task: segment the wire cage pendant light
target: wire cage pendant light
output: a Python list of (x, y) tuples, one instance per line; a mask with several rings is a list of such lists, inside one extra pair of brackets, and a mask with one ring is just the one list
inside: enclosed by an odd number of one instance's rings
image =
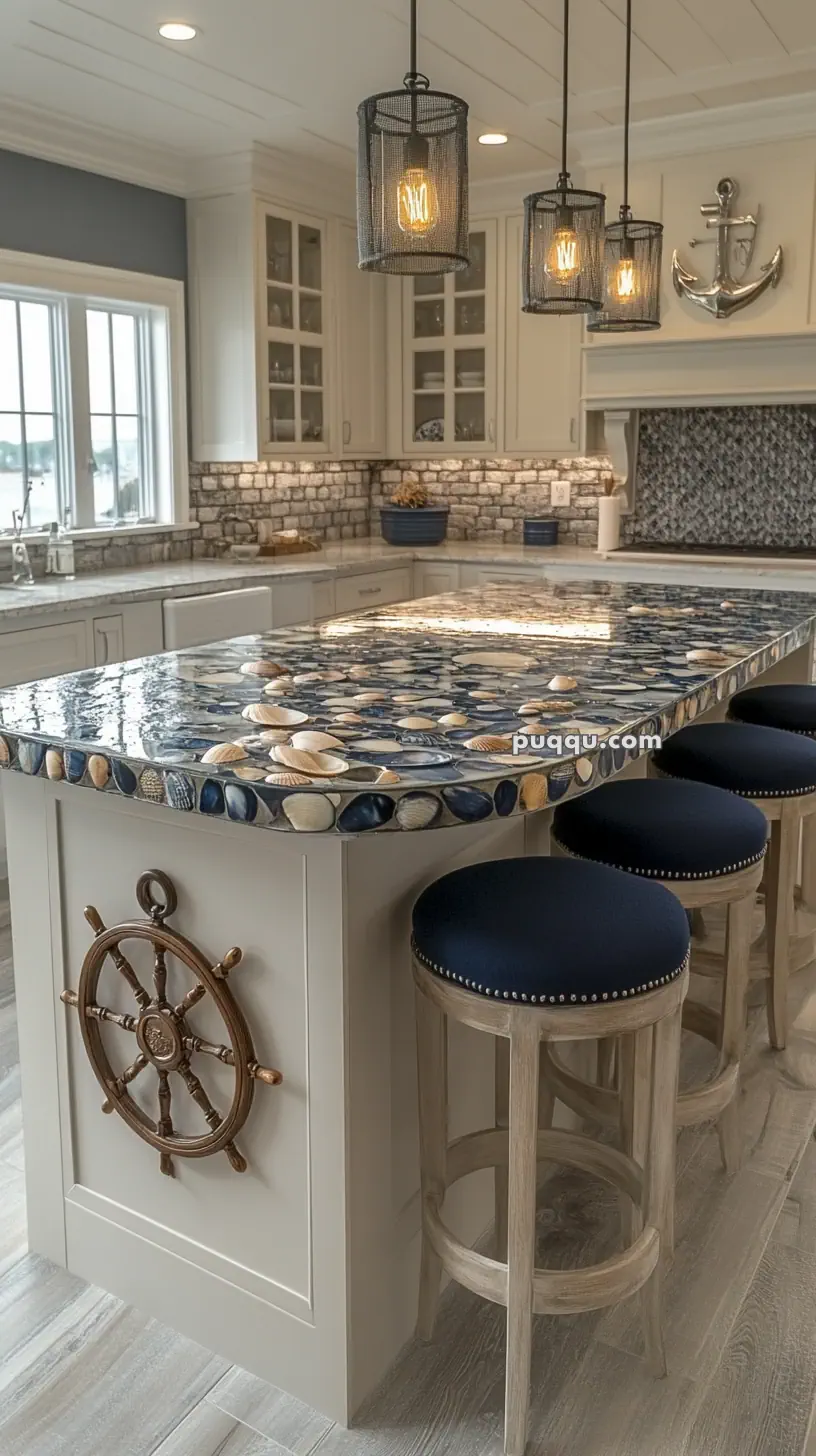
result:
[(633, 218), (629, 200), (629, 156), (631, 88), (632, 0), (627, 0), (623, 197), (618, 221), (606, 225), (604, 251), (604, 298), (601, 310), (588, 321), (587, 330), (593, 333), (645, 332), (660, 329), (660, 290), (663, 231), (662, 223)]
[(556, 188), (527, 195), (524, 202), (525, 214), (522, 260), (522, 310), (529, 313), (546, 314), (590, 313), (601, 308), (605, 194), (573, 188), (567, 168), (570, 0), (564, 0), (562, 116), (562, 163)]
[(431, 90), (428, 78), (417, 70), (417, 0), (410, 0), (410, 65), (401, 90), (376, 94), (364, 100), (358, 108), (358, 154), (357, 181), (359, 266), (362, 270), (396, 274), (440, 274), (468, 268), (468, 103), (453, 95)]

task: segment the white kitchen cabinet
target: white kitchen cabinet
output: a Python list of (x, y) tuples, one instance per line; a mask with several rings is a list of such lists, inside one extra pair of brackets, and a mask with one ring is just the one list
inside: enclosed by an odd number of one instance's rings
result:
[[(337, 449), (334, 424), (339, 412), (335, 388), (335, 312), (337, 261), (331, 254), (329, 220), (282, 208), (248, 191), (224, 196), (190, 199), (188, 214), (193, 459), (212, 461), (254, 461), (270, 455), (309, 459)], [(336, 224), (331, 227), (336, 252)]]
[(428, 456), (457, 452), (484, 453), (496, 445), (497, 222), (491, 220), (473, 223), (470, 233), (470, 267), (465, 271), (436, 276), (419, 274), (404, 284), (403, 313), (403, 447), (406, 454)]
[(386, 316), (385, 277), (359, 270), (356, 226), (342, 222), (338, 228), (338, 369), (341, 415), (339, 437), (341, 455), (357, 458), (381, 457), (386, 452)]
[(332, 577), (312, 582), (312, 621), (318, 622), (329, 618), (335, 614), (335, 582)]
[(89, 665), (88, 634), (85, 617), (74, 620), (21, 628), (0, 633), (0, 688), (80, 670)]
[(460, 569), (457, 563), (443, 562), (437, 563), (425, 561), (415, 561), (414, 566), (413, 581), (415, 599), (455, 591), (460, 587)]
[(105, 666), (123, 661), (125, 656), (123, 615), (119, 613), (102, 617), (94, 617), (93, 624), (94, 663), (97, 667)]
[(336, 613), (341, 614), (359, 611), (367, 607), (390, 604), (410, 599), (412, 595), (412, 568), (409, 563), (403, 567), (337, 579), (335, 591)]
[(313, 602), (312, 596), (313, 584), (310, 579), (297, 577), (287, 581), (274, 581), (271, 588), (272, 600), (272, 627), (278, 628), (312, 622)]
[(533, 456), (574, 455), (579, 450), (582, 323), (580, 317), (525, 314), (521, 312), (521, 261), (523, 218), (516, 216), (506, 219), (506, 320), (504, 366), (504, 450)]

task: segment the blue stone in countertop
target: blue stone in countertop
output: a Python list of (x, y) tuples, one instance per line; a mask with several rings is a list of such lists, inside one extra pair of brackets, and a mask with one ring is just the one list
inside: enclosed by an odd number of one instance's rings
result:
[(501, 817), (506, 817), (512, 814), (516, 806), (518, 798), (518, 784), (511, 780), (504, 780), (495, 786), (494, 795), (494, 802), (497, 814)]
[(173, 809), (189, 812), (195, 809), (195, 787), (191, 779), (186, 775), (172, 771), (165, 774), (165, 784), (167, 801)]
[(463, 822), (478, 822), (490, 816), (493, 811), (493, 799), (490, 794), (480, 789), (463, 786), (451, 786), (442, 789), (443, 797), (447, 806), (457, 819)]
[(223, 815), (225, 811), (224, 789), (222, 784), (213, 779), (207, 779), (201, 787), (199, 799), (199, 809), (202, 814), (217, 816)]
[(136, 773), (123, 761), (115, 758), (112, 762), (113, 777), (117, 788), (124, 795), (131, 796), (136, 792), (137, 784)]
[(341, 810), (337, 821), (338, 829), (343, 833), (355, 834), (381, 828), (393, 818), (395, 810), (394, 799), (381, 793), (364, 793), (355, 797)]
[(23, 772), (32, 776), (38, 775), (45, 759), (46, 745), (40, 743), (21, 740), (18, 746), (18, 759)]
[(87, 754), (82, 751), (71, 749), (66, 749), (64, 756), (66, 778), (70, 783), (75, 784), (81, 782), (85, 772), (87, 761)]
[(229, 818), (236, 821), (250, 824), (255, 821), (258, 811), (258, 799), (253, 790), (242, 784), (228, 783), (224, 786), (224, 792)]

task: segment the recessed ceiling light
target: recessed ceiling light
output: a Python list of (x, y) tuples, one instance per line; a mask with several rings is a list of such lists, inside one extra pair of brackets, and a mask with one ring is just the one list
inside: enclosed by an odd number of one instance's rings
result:
[(179, 22), (169, 22), (159, 26), (159, 34), (164, 38), (173, 41), (188, 41), (194, 39), (198, 33), (196, 28), (190, 24)]
[(508, 135), (498, 132), (487, 132), (480, 135), (478, 139), (479, 143), (485, 146), (499, 146), (508, 143)]

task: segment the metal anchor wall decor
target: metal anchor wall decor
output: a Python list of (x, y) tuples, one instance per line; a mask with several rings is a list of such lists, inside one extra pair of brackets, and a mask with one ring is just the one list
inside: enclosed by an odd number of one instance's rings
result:
[[(720, 179), (716, 189), (717, 204), (702, 204), (700, 210), (705, 219), (707, 229), (716, 230), (716, 238), (691, 239), (690, 246), (695, 247), (714, 241), (716, 250), (714, 278), (709, 285), (701, 284), (700, 279), (681, 264), (676, 249), (672, 258), (672, 275), (675, 289), (679, 296), (719, 319), (725, 319), (756, 300), (769, 289), (778, 285), (783, 272), (783, 248), (778, 246), (771, 260), (761, 268), (761, 277), (751, 282), (743, 281), (753, 259), (759, 215), (731, 216), (731, 210), (738, 193), (738, 185), (730, 178)], [(743, 236), (731, 238), (735, 229), (743, 229)], [(731, 269), (734, 263), (740, 271), (736, 277)]]

